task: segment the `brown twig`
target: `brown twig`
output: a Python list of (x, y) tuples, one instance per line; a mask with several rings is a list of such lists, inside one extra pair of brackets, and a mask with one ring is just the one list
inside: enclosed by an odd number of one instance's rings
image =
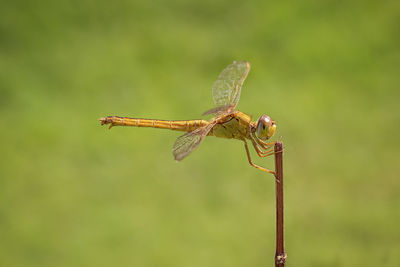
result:
[(276, 187), (276, 244), (275, 263), (275, 267), (285, 267), (287, 254), (285, 253), (284, 246), (284, 215), (283, 192), (283, 142), (277, 142), (274, 147), (275, 157), (275, 165)]

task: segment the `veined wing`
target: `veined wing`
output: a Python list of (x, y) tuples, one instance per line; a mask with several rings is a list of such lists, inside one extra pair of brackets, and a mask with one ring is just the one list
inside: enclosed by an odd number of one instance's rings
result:
[(173, 146), (173, 153), (175, 160), (179, 161), (186, 157), (187, 156), (194, 150), (199, 146), (204, 139), (215, 124), (216, 123), (210, 123), (210, 124), (187, 133), (179, 137), (178, 137)]
[(227, 105), (223, 106), (219, 106), (206, 111), (201, 115), (215, 114), (219, 115), (223, 113), (225, 113), (229, 110), (233, 110), (234, 106), (232, 105)]
[(213, 98), (215, 105), (218, 107), (205, 113), (207, 114), (212, 113), (221, 113), (226, 110), (235, 108), (240, 98), (241, 89), (244, 82), (250, 70), (250, 63), (246, 61), (235, 61), (226, 67), (220, 74), (217, 79), (214, 83), (212, 89)]

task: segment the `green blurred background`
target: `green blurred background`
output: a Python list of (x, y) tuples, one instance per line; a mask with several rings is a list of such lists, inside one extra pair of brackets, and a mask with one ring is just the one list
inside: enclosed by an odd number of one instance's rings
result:
[[(171, 152), (172, 144), (181, 133), (147, 128), (114, 128), (110, 131), (99, 124), (98, 117), (109, 115), (171, 119), (193, 119), (212, 106), (211, 86), (221, 70), (234, 60), (249, 60), (253, 65), (244, 86), (238, 109), (257, 118), (265, 112), (278, 122), (278, 133), (285, 144), (285, 206), (286, 245), (289, 266), (395, 266), (400, 264), (400, 206), (399, 122), (400, 6), (398, 1), (300, 1), (296, 2), (200, 1), (4, 1), (0, 6), (0, 143), (0, 266), (272, 266), (275, 249), (275, 209), (274, 178), (249, 166), (242, 142), (209, 137), (192, 156), (179, 163), (174, 162)], [(273, 158), (258, 159), (253, 152), (254, 162), (273, 169)]]

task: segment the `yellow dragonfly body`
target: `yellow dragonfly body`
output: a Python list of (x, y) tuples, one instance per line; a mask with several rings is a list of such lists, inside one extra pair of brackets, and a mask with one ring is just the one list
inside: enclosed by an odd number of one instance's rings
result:
[(273, 149), (275, 142), (264, 142), (274, 135), (276, 128), (275, 121), (271, 120), (269, 116), (263, 115), (257, 121), (252, 122), (252, 117), (235, 109), (240, 97), (241, 89), (250, 69), (250, 63), (245, 61), (235, 61), (223, 70), (213, 85), (212, 91), (214, 100), (216, 107), (202, 114), (215, 114), (214, 118), (208, 121), (204, 120), (164, 120), (133, 118), (114, 116), (110, 116), (100, 119), (101, 124), (110, 124), (110, 128), (114, 126), (128, 126), (162, 128), (187, 132), (175, 141), (173, 148), (173, 155), (178, 162), (191, 153), (203, 141), (206, 136), (213, 136), (231, 139), (243, 140), (249, 163), (254, 167), (263, 171), (274, 174), (274, 172), (270, 170), (257, 165), (252, 162), (246, 140), (250, 140), (257, 153), (261, 157), (265, 157), (274, 154)]

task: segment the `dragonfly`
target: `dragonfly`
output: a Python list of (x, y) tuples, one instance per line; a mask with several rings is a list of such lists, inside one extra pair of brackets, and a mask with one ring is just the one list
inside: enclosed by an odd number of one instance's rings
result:
[(101, 125), (108, 124), (110, 129), (115, 126), (124, 126), (147, 127), (168, 129), (187, 132), (178, 138), (173, 145), (173, 155), (176, 161), (180, 161), (186, 157), (198, 147), (202, 143), (206, 136), (212, 136), (243, 141), (248, 160), (251, 166), (268, 173), (275, 174), (273, 171), (255, 164), (251, 158), (247, 141), (251, 143), (259, 157), (266, 157), (275, 154), (273, 147), (276, 142), (267, 142), (274, 134), (277, 128), (275, 121), (266, 115), (261, 115), (257, 121), (253, 121), (251, 116), (235, 109), (239, 100), (243, 84), (250, 70), (250, 63), (246, 61), (235, 61), (222, 71), (212, 86), (212, 94), (215, 106), (201, 115), (215, 115), (210, 121), (198, 119), (192, 120), (165, 120), (111, 116), (100, 118)]

